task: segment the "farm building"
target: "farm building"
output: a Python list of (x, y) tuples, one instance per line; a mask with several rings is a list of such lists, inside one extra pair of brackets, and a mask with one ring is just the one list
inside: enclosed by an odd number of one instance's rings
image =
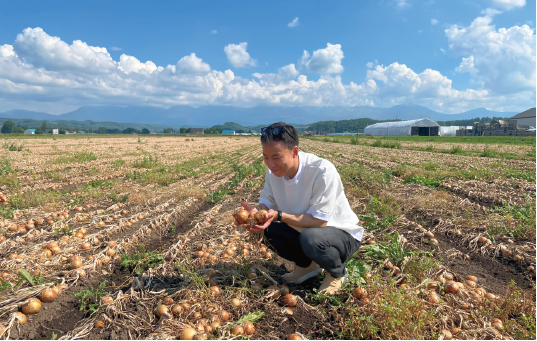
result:
[(439, 136), (439, 124), (429, 119), (423, 118), (422, 119), (410, 120), (406, 121), (386, 122), (378, 123), (368, 126), (364, 130), (364, 135), (381, 136)]
[(204, 134), (204, 129), (202, 128), (191, 128), (191, 134)]
[(59, 134), (59, 129), (54, 128), (53, 130), (52, 128), (52, 134), (57, 134), (55, 135)]
[(235, 131), (233, 130), (224, 130), (223, 129), (222, 134), (228, 134), (235, 135)]
[(26, 129), (24, 132), (25, 135), (35, 134), (35, 129)]
[(536, 108), (534, 107), (518, 114), (510, 118), (512, 120), (517, 120), (517, 125), (525, 125), (536, 128)]

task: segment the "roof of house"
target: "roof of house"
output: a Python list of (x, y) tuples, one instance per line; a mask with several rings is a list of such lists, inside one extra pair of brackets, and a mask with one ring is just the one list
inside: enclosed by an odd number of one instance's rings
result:
[(233, 133), (236, 131), (232, 130), (222, 130), (222, 133)]
[(378, 123), (371, 125), (364, 129), (378, 129), (395, 128), (413, 126), (433, 127), (437, 127), (440, 125), (434, 121), (424, 118), (420, 119), (410, 120), (404, 121), (386, 122)]
[(512, 119), (516, 119), (531, 118), (535, 118), (536, 116), (536, 108), (534, 107), (535, 108), (531, 108), (512, 117), (510, 118)]
[(26, 129), (28, 130), (35, 133), (36, 129)]

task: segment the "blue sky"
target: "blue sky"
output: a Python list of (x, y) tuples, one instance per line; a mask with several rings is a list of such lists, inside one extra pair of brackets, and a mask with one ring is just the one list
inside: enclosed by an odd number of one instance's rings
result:
[(253, 106), (257, 105), (390, 106), (397, 104), (420, 104), (441, 112), (455, 113), (481, 107), (502, 111), (520, 111), (535, 105), (535, 1), (513, 0), (437, 1), (392, 0), (374, 1), (159, 1), (47, 1), (3, 2), (0, 14), (0, 110), (25, 109), (60, 114), (85, 105), (149, 105), (167, 107), (179, 104)]

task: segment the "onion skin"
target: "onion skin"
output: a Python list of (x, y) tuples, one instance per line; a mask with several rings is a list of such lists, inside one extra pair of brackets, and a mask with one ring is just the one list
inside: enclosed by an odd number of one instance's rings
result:
[(25, 324), (27, 322), (27, 318), (26, 315), (20, 312), (16, 312), (12, 314), (14, 316), (16, 321), (20, 324)]
[(360, 288), (355, 288), (353, 291), (353, 296), (358, 299), (362, 299), (367, 297), (368, 295), (367, 291), (363, 288), (358, 287)]
[(467, 280), (472, 281), (477, 283), (478, 281), (477, 277), (470, 275), (469, 275), (464, 278)]
[(177, 304), (172, 307), (171, 311), (173, 315), (178, 316), (182, 314), (184, 310), (182, 306), (179, 304)]
[(232, 298), (234, 299), (230, 299), (232, 300), (230, 301), (232, 305), (236, 308), (240, 308), (242, 305), (241, 301), (239, 299), (235, 298)]
[(229, 313), (227, 311), (223, 310), (222, 310), (219, 315), (219, 316), (221, 320), (221, 321), (225, 322), (229, 321), (230, 317)]
[(94, 327), (95, 328), (100, 328), (104, 326), (104, 321), (100, 320), (99, 320), (95, 322)]
[(248, 221), (249, 216), (248, 212), (244, 209), (240, 209), (232, 215), (234, 216), (234, 217), (238, 225), (246, 224)]
[(290, 334), (287, 339), (288, 340), (302, 340), (302, 336), (301, 338), (300, 335), (296, 334)]
[(447, 282), (446, 283), (444, 289), (446, 293), (448, 293), (455, 294), (459, 292), (460, 288), (457, 283), (451, 280)]
[(295, 296), (291, 294), (286, 294), (288, 295), (285, 295), (283, 303), (287, 306), (289, 307), (293, 307), (297, 304), (297, 300), (296, 296)]
[(192, 328), (186, 328), (181, 332), (180, 337), (180, 339), (183, 340), (193, 340), (194, 336), (198, 333)]
[(244, 334), (244, 331), (243, 327), (239, 325), (236, 325), (232, 327), (230, 331), (231, 335), (240, 335)]
[(255, 333), (255, 327), (252, 322), (249, 321), (245, 321), (242, 325), (244, 332), (247, 335), (251, 335)]
[(21, 309), (24, 314), (29, 315), (37, 314), (41, 308), (42, 305), (40, 300), (35, 298), (30, 298), (28, 303), (21, 308), (23, 309)]
[(159, 305), (155, 310), (155, 313), (159, 319), (164, 312), (168, 312), (168, 310), (167, 306), (163, 305)]
[(39, 297), (39, 299), (43, 302), (47, 303), (51, 303), (56, 299), (57, 295), (56, 291), (50, 288), (45, 288), (41, 293)]
[(269, 213), (265, 210), (261, 210), (256, 213), (255, 214), (255, 218), (258, 224), (261, 225), (265, 224), (267, 220), (268, 220), (266, 216)]
[(272, 285), (266, 289), (269, 291), (274, 292), (272, 299), (276, 299), (280, 297), (280, 290), (277, 285)]
[(442, 329), (440, 333), (443, 337), (445, 340), (449, 340), (453, 337), (452, 336), (451, 332), (445, 329)]
[(289, 288), (287, 286), (283, 285), (280, 288), (280, 292), (282, 296), (285, 296), (289, 294)]

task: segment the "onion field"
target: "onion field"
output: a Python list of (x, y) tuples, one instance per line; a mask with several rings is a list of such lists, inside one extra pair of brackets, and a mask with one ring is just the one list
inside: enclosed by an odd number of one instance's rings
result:
[(298, 285), (287, 284), (281, 277), (293, 266), (275, 254), (259, 235), (252, 235), (234, 224), (233, 214), (243, 201), (255, 205), (264, 184), (265, 168), (258, 136), (140, 136), (121, 137), (67, 136), (0, 140), (0, 339), (497, 339), (535, 339), (535, 266), (536, 244), (535, 211), (535, 145), (500, 144), (492, 147), (456, 141), (449, 145), (413, 142), (348, 143), (331, 139), (301, 138), (300, 149), (330, 160), (339, 170), (349, 202), (366, 230), (361, 248), (347, 263), (349, 278), (343, 289), (333, 296), (316, 293), (324, 274)]

